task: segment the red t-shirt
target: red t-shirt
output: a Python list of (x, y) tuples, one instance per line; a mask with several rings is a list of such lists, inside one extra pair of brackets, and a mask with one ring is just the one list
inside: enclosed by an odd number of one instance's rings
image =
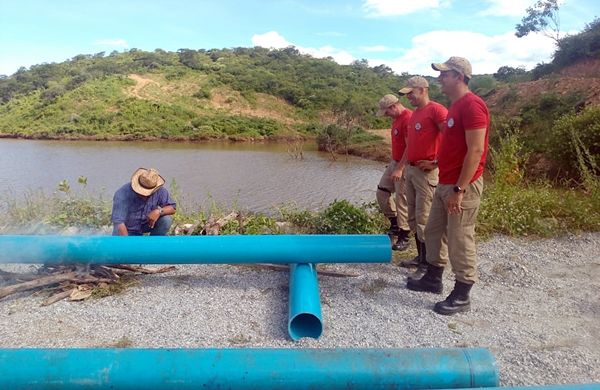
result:
[(412, 114), (412, 111), (408, 109), (404, 109), (401, 114), (394, 119), (391, 130), (392, 158), (393, 160), (397, 161), (401, 160), (405, 150), (406, 146), (406, 141), (405, 139), (407, 131), (407, 126)]
[(486, 128), (484, 151), (482, 155), (477, 169), (470, 181), (471, 183), (479, 178), (483, 172), (488, 149), (488, 142), (490, 123), (490, 117), (488, 109), (484, 101), (479, 97), (473, 93), (469, 92), (451, 105), (448, 112), (447, 119), (447, 124), (443, 134), (438, 155), (439, 175), (439, 180), (440, 184), (455, 184), (458, 180), (467, 151), (465, 132), (471, 130)]
[(416, 162), (422, 160), (436, 160), (438, 156), (438, 151), (440, 143), (441, 132), (439, 124), (446, 124), (447, 109), (442, 105), (436, 102), (430, 101), (425, 107), (416, 109), (412, 115), (407, 128), (407, 160), (410, 162)]

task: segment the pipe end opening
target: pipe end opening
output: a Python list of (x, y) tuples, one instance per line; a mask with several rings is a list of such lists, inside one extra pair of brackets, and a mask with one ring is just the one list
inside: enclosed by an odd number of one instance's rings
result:
[(297, 315), (293, 318), (291, 320), (288, 327), (288, 331), (291, 338), (296, 341), (304, 337), (308, 337), (312, 338), (317, 339), (321, 336), (323, 328), (322, 321), (316, 316), (312, 314), (308, 313), (303, 313)]

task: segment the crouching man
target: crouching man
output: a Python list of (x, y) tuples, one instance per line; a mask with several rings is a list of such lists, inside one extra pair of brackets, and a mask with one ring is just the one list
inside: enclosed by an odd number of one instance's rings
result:
[(113, 235), (123, 236), (132, 235), (138, 236), (147, 233), (154, 236), (166, 235), (170, 229), (173, 219), (172, 215), (176, 213), (176, 203), (170, 196), (164, 185), (165, 181), (155, 169), (138, 168), (134, 173), (130, 181), (119, 188), (114, 194), (112, 211)]

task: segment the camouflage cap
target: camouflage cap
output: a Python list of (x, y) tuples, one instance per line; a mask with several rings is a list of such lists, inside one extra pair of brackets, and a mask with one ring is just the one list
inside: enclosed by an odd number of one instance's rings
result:
[(466, 58), (460, 57), (450, 57), (446, 62), (442, 63), (432, 63), (431, 65), (434, 70), (440, 71), (444, 71), (453, 70), (458, 72), (469, 78), (472, 78), (472, 68), (470, 62)]
[(414, 76), (410, 78), (407, 81), (406, 87), (403, 88), (398, 91), (401, 95), (404, 95), (410, 93), (415, 88), (428, 88), (429, 86), (428, 82), (424, 77), (420, 76)]
[(378, 110), (376, 115), (379, 116), (383, 116), (388, 108), (397, 103), (399, 100), (395, 95), (391, 94), (387, 94), (382, 98), (380, 99), (379, 104), (379, 110)]

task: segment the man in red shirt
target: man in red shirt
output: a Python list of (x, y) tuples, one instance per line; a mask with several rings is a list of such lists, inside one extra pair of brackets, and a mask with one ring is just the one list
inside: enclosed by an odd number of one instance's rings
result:
[(415, 109), (409, 121), (407, 128), (406, 166), (404, 170), (405, 187), (408, 209), (408, 222), (411, 229), (415, 234), (415, 239), (418, 255), (412, 261), (401, 263), (400, 266), (417, 266), (423, 273), (427, 267), (425, 237), (425, 226), (427, 222), (435, 189), (438, 184), (438, 152), (442, 130), (446, 125), (447, 109), (442, 105), (430, 99), (428, 93), (429, 85), (427, 80), (420, 76), (414, 76), (407, 80), (407, 86), (399, 90), (400, 95), (406, 95)]
[[(384, 214), (390, 221), (390, 227), (388, 234), (397, 236), (396, 242), (392, 245), (392, 249), (400, 251), (408, 249), (409, 243), (409, 235), (410, 231), (407, 219), (407, 208), (403, 177), (404, 161), (402, 161), (406, 146), (405, 141), (406, 127), (413, 111), (407, 109), (401, 104), (396, 96), (389, 94), (383, 97), (379, 102), (379, 109), (376, 116), (387, 116), (393, 119), (391, 131), (392, 154), (392, 158), (381, 178), (377, 188), (376, 197), (380, 208)], [(395, 202), (392, 197), (392, 193), (395, 193)]]
[[(455, 287), (446, 299), (435, 304), (434, 311), (440, 314), (449, 315), (470, 310), (470, 291), (473, 284), (477, 281), (475, 233), (475, 225), (483, 187), (482, 175), (487, 155), (490, 120), (489, 111), (484, 101), (469, 90), (468, 83), (472, 76), (472, 69), (469, 61), (461, 57), (451, 57), (445, 63), (432, 64), (432, 68), (441, 72), (438, 78), (443, 93), (450, 97), (451, 103), (438, 155), (439, 175), (439, 185), (435, 192), (429, 218), (425, 229), (428, 267), (422, 279), (408, 279), (407, 288), (417, 291), (425, 291), (441, 294), (443, 289), (442, 277), (445, 266), (449, 259), (455, 278)], [(443, 255), (442, 247), (447, 239), (448, 259)]]

